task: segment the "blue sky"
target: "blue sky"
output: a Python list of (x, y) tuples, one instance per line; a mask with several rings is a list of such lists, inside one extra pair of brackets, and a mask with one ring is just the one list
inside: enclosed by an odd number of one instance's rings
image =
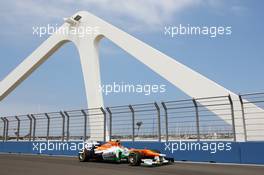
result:
[[(69, 16), (80, 10), (86, 10), (113, 24), (173, 58), (215, 81), (221, 85), (237, 93), (263, 91), (264, 69), (264, 43), (263, 25), (264, 14), (263, 10), (264, 2), (260, 0), (249, 1), (229, 0), (169, 0), (165, 1), (151, 0), (140, 1), (132, 0), (123, 1), (113, 0), (83, 0), (79, 1), (69, 0), (46, 1), (42, 0), (30, 1), (9, 0), (1, 3), (0, 12), (1, 21), (0, 36), (1, 63), (0, 68), (0, 81), (20, 63), (45, 40), (47, 36), (40, 38), (32, 34), (32, 27), (50, 24), (56, 24), (60, 25), (64, 22), (61, 18)], [(86, 101), (80, 64), (77, 49), (69, 42), (59, 50), (14, 91), (0, 103), (0, 115), (7, 115), (86, 108)], [(100, 55), (102, 82), (105, 84), (114, 82), (124, 82), (138, 84), (166, 84), (166, 93), (149, 95), (130, 93), (112, 94), (104, 96), (105, 106), (156, 101), (176, 100), (188, 97), (161, 77), (137, 61), (132, 57), (104, 38), (100, 45)], [(176, 26), (180, 24), (195, 26), (232, 26), (232, 32), (231, 36), (224, 36), (213, 38), (206, 36), (179, 36), (171, 38), (164, 35), (164, 26)]]

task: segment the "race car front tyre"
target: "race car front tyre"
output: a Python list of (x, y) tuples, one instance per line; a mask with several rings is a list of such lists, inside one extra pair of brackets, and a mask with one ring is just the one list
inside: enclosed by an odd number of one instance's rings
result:
[(168, 163), (174, 163), (174, 158), (170, 158), (166, 157), (164, 158), (170, 162)]
[(89, 161), (89, 154), (90, 156), (89, 150), (86, 150), (86, 148), (83, 152), (79, 153), (79, 157), (78, 155), (79, 159), (80, 160), (78, 161), (83, 162)]
[(128, 158), (129, 164), (129, 165), (134, 166), (139, 166), (141, 163), (141, 156), (139, 152), (134, 152), (130, 153)]

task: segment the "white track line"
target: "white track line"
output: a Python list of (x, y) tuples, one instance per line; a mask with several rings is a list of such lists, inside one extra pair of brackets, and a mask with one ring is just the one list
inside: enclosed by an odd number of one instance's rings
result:
[(188, 164), (199, 164), (214, 165), (220, 165), (235, 166), (253, 166), (264, 167), (264, 164), (246, 164), (230, 163), (221, 163), (217, 162), (213, 163), (207, 162), (199, 162), (183, 161), (175, 161), (175, 163)]

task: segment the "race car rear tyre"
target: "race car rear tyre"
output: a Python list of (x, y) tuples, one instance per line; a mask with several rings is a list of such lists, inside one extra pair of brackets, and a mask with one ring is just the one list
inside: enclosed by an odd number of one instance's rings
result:
[(130, 153), (128, 158), (129, 164), (129, 165), (134, 166), (139, 166), (141, 163), (141, 156), (139, 152), (134, 152)]
[(78, 158), (79, 156), (79, 161), (82, 162), (90, 161), (89, 160), (90, 158), (89, 157), (90, 153), (88, 149), (87, 151), (86, 148), (81, 154), (80, 152)]

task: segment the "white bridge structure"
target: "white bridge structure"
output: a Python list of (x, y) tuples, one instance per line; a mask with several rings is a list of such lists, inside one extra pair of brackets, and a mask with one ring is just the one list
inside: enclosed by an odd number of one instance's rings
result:
[[(75, 14), (66, 20), (64, 24), (57, 30), (62, 31), (68, 31), (74, 28), (81, 28), (90, 27), (98, 29), (97, 33), (81, 35), (77, 33), (65, 32), (56, 32), (53, 34), (45, 41), (8, 75), (0, 82), (0, 102), (30, 75), (64, 44), (67, 42), (73, 42), (78, 50), (80, 58), (82, 69), (88, 105), (88, 108), (104, 107), (102, 94), (99, 90), (99, 86), (101, 83), (99, 63), (99, 51), (98, 47), (100, 40), (104, 37), (108, 39), (121, 48), (165, 79), (191, 97), (197, 98), (224, 95), (230, 95), (234, 102), (236, 130), (236, 137), (238, 141), (243, 141), (243, 134), (241, 108), (239, 101), (238, 95), (225, 88), (172, 58), (146, 44), (125, 32), (99, 18), (85, 11), (80, 11)], [(103, 131), (104, 127), (103, 122), (103, 116), (95, 119), (87, 119), (90, 120), (96, 120), (97, 124), (96, 126), (90, 125), (89, 127), (91, 139), (103, 139)], [(257, 108), (262, 111), (263, 110), (252, 104), (252, 107)], [(98, 129), (101, 129), (102, 133), (98, 133)], [(262, 139), (264, 138), (256, 138), (255, 140)], [(93, 121), (88, 122), (93, 124)], [(98, 127), (98, 122), (101, 123)], [(229, 120), (227, 122), (231, 124)]]

